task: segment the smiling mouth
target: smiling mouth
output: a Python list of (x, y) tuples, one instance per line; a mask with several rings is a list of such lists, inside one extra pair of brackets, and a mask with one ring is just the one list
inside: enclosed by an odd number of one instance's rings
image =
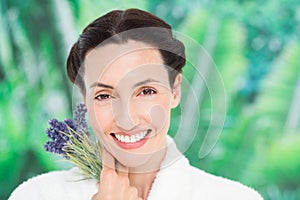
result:
[(140, 141), (144, 139), (151, 131), (151, 129), (147, 129), (149, 130), (142, 131), (139, 133), (132, 135), (124, 135), (113, 133), (110, 134), (114, 137), (114, 138), (120, 142), (128, 144), (135, 143)]

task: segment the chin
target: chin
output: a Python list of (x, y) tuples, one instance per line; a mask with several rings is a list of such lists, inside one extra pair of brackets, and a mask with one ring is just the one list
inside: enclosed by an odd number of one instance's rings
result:
[(122, 153), (118, 153), (114, 154), (114, 157), (123, 165), (129, 168), (141, 168), (149, 163), (149, 160), (151, 160), (152, 155), (151, 153), (147, 154), (136, 154), (132, 152), (120, 152)]

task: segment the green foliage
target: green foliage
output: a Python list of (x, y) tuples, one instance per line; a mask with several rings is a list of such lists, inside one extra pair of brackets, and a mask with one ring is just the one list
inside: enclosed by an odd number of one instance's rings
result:
[[(300, 118), (299, 114), (300, 72), (300, 44), (299, 40), (300, 22), (299, 12), (300, 6), (298, 0), (269, 0), (264, 2), (258, 1), (193, 1), (171, 0), (157, 1), (120, 0), (106, 1), (89, 0), (49, 1), (42, 4), (37, 0), (19, 1), (21, 0), (9, 1), (5, 0), (0, 2), (0, 84), (0, 153), (0, 199), (5, 199), (16, 186), (28, 178), (47, 171), (67, 167), (58, 158), (45, 152), (42, 146), (46, 139), (44, 132), (48, 118), (63, 118), (71, 116), (72, 87), (68, 81), (64, 67), (69, 48), (80, 32), (90, 21), (112, 9), (121, 9), (135, 7), (151, 11), (171, 23), (175, 30), (202, 45), (203, 49), (187, 46), (188, 62), (183, 72), (185, 80), (192, 84), (196, 73), (195, 63), (209, 70), (204, 78), (207, 82), (199, 98), (199, 107), (193, 109), (200, 112), (200, 119), (189, 119), (199, 121), (198, 133), (186, 153), (192, 164), (212, 173), (240, 181), (259, 190), (266, 199), (300, 199), (300, 161), (298, 157), (300, 150)], [(217, 144), (208, 156), (199, 159), (198, 154), (210, 124), (210, 120), (215, 111), (213, 107), (211, 91), (208, 91), (208, 84), (212, 88), (215, 96), (220, 104), (224, 101), (222, 93), (226, 92), (226, 120)], [(180, 125), (180, 107), (172, 111), (173, 119), (169, 134), (173, 136)], [(211, 73), (211, 68), (216, 68), (220, 74), (224, 85), (223, 89), (214, 85), (216, 74)], [(183, 90), (183, 103), (187, 100), (188, 90)], [(64, 27), (62, 22), (69, 25)]]
[(262, 171), (264, 175), (260, 180), (265, 183), (270, 182), (277, 183), (279, 187), (283, 187), (289, 189), (297, 188), (300, 178), (300, 163), (299, 158), (294, 155), (299, 155), (300, 151), (300, 138), (298, 135), (290, 137), (280, 138), (273, 141), (265, 154), (265, 161), (256, 164), (263, 166), (257, 167), (263, 169)]

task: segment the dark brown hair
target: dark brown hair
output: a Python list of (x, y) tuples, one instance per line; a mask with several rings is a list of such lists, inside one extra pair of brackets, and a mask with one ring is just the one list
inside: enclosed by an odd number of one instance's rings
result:
[(91, 23), (85, 28), (77, 41), (72, 47), (67, 60), (67, 71), (69, 79), (79, 87), (84, 96), (86, 91), (83, 79), (84, 67), (81, 67), (85, 59), (87, 52), (106, 42), (121, 44), (126, 43), (129, 39), (146, 43), (151, 45), (159, 50), (165, 65), (167, 66), (169, 75), (169, 81), (172, 87), (174, 82), (176, 75), (182, 71), (182, 68), (185, 64), (185, 50), (184, 46), (180, 41), (173, 37), (171, 26), (161, 19), (148, 12), (137, 9), (129, 9), (125, 10), (114, 10), (100, 17)]

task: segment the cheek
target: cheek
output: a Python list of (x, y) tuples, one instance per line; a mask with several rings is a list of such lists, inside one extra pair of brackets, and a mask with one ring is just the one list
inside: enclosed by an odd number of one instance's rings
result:
[(161, 128), (163, 132), (167, 132), (169, 128), (170, 122), (170, 111), (171, 109), (170, 104), (170, 100), (169, 96), (165, 96), (167, 97), (161, 99), (159, 106), (157, 106), (153, 108), (151, 114), (153, 117), (153, 123)]
[(139, 112), (144, 113), (145, 120), (146, 120), (148, 124), (151, 124), (154, 128), (155, 126), (156, 131), (159, 131), (163, 129), (169, 124), (170, 116), (170, 102), (168, 98), (157, 98), (157, 99), (148, 103), (143, 102), (139, 107)]
[(150, 111), (151, 122), (154, 127), (156, 127), (156, 128), (158, 132), (164, 128), (168, 123), (169, 119), (167, 110), (162, 106), (158, 104), (154, 106), (153, 106)]
[(102, 108), (96, 105), (89, 107), (88, 111), (89, 117), (89, 118), (93, 131), (98, 135), (101, 133), (105, 133), (110, 129), (113, 122), (113, 119), (111, 109), (107, 108)]

